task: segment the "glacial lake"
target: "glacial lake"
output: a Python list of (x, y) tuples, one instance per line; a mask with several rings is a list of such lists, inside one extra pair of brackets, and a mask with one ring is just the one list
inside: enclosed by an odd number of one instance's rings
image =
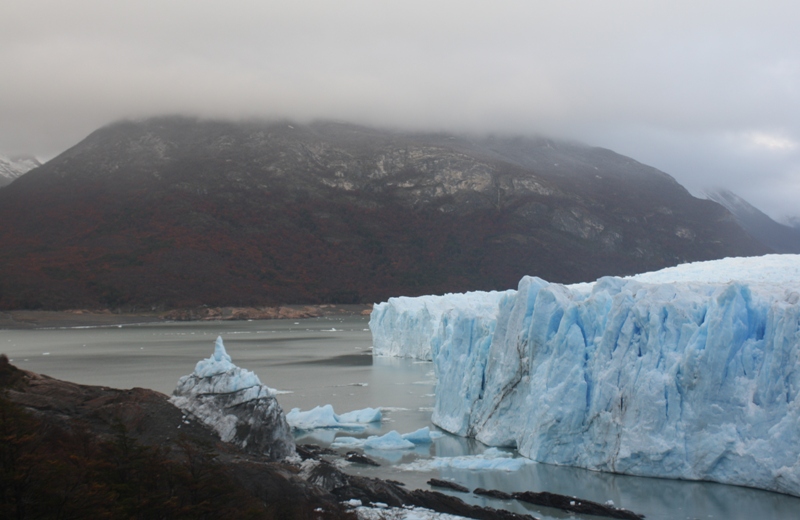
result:
[[(298, 435), (298, 443), (330, 444), (337, 436), (365, 437), (395, 430), (403, 434), (429, 425), (435, 384), (432, 364), (402, 359), (372, 357), (368, 317), (352, 316), (293, 320), (164, 323), (100, 327), (23, 330), (0, 330), (0, 349), (18, 367), (73, 382), (122, 388), (143, 387), (170, 394), (181, 376), (192, 372), (197, 361), (212, 354), (216, 337), (220, 334), (234, 363), (256, 373), (264, 384), (285, 392), (277, 397), (285, 412), (297, 407), (303, 410), (330, 403), (338, 413), (369, 407), (383, 407), (383, 421), (362, 431), (319, 430)], [(365, 452), (383, 465), (378, 468), (349, 465), (345, 471), (401, 481), (409, 487), (427, 489), (430, 477), (451, 480), (472, 489), (479, 487), (507, 491), (549, 491), (604, 503), (611, 499), (616, 506), (627, 508), (654, 520), (697, 519), (800, 519), (800, 499), (775, 493), (718, 484), (634, 477), (532, 463), (517, 471), (446, 469), (419, 471), (409, 469), (409, 464), (419, 465), (435, 457), (478, 456), (487, 448), (476, 441), (445, 435), (428, 446), (409, 451)], [(546, 519), (595, 517), (568, 514), (552, 509), (452, 492), (467, 502), (525, 513)]]

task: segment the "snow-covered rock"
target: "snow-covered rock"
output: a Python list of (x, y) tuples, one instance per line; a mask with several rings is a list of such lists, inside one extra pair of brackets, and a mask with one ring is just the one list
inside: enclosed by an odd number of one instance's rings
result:
[(497, 304), (506, 294), (515, 294), (514, 290), (502, 292), (470, 292), (462, 294), (447, 294), (442, 296), (396, 297), (375, 305), (371, 314), (369, 325), (373, 338), (373, 355), (405, 357), (423, 360), (431, 360), (431, 342), (435, 340), (442, 318), (449, 314), (459, 315), (466, 313), (492, 321), (496, 318)]
[(233, 364), (225, 349), (222, 338), (218, 336), (213, 356), (198, 362), (193, 373), (180, 378), (170, 400), (176, 406), (215, 430), (223, 441), (236, 444), (250, 452), (264, 454), (275, 460), (283, 459), (294, 454), (294, 440), (283, 412), (274, 395), (276, 391), (262, 384), (256, 374)]
[[(755, 258), (737, 258), (691, 264), (625, 279), (608, 277), (591, 284), (565, 286), (530, 277), (523, 278), (515, 295), (506, 294), (499, 302), (495, 323), (468, 312), (450, 312), (437, 322), (431, 350), (438, 381), (433, 421), (442, 428), (492, 445), (517, 447), (520, 453), (536, 461), (637, 475), (714, 481), (767, 489), (800, 496), (800, 255), (772, 255)], [(394, 342), (402, 344), (403, 323), (393, 323)], [(410, 328), (419, 324), (409, 318)], [(417, 341), (417, 331), (408, 334)]]

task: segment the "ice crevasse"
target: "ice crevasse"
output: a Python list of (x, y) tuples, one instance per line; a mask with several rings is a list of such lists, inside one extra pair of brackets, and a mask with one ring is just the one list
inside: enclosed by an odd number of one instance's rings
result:
[[(370, 323), (376, 354), (403, 355), (402, 345), (408, 345), (405, 354), (433, 361), (437, 382), (433, 422), (451, 433), (474, 437), (491, 446), (515, 446), (522, 455), (541, 462), (636, 475), (711, 481), (755, 487), (800, 496), (800, 255), (770, 255), (689, 264), (627, 278), (605, 277), (591, 284), (562, 285), (524, 276), (516, 292), (450, 295), (420, 299), (393, 299), (375, 306)], [(419, 338), (420, 321), (431, 320), (429, 338)]]

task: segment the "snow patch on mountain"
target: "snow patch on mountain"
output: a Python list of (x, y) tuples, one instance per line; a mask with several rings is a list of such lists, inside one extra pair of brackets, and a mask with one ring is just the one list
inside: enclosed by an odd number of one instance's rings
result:
[(42, 164), (37, 158), (28, 155), (10, 156), (0, 154), (0, 186), (7, 184), (22, 175)]

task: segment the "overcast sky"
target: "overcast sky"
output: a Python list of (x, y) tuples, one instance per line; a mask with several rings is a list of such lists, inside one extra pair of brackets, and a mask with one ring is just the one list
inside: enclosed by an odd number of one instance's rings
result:
[(734, 191), (774, 217), (800, 214), (800, 4), (795, 0), (531, 0), (509, 1), (433, 0), (319, 0), (315, 1), (93, 0), (0, 0), (0, 153), (29, 152), (50, 158), (76, 143), (98, 127), (121, 118), (180, 113), (219, 117), (333, 118), (374, 125), (523, 134), (543, 133), (609, 148), (667, 172), (697, 195), (704, 186), (722, 185)]

